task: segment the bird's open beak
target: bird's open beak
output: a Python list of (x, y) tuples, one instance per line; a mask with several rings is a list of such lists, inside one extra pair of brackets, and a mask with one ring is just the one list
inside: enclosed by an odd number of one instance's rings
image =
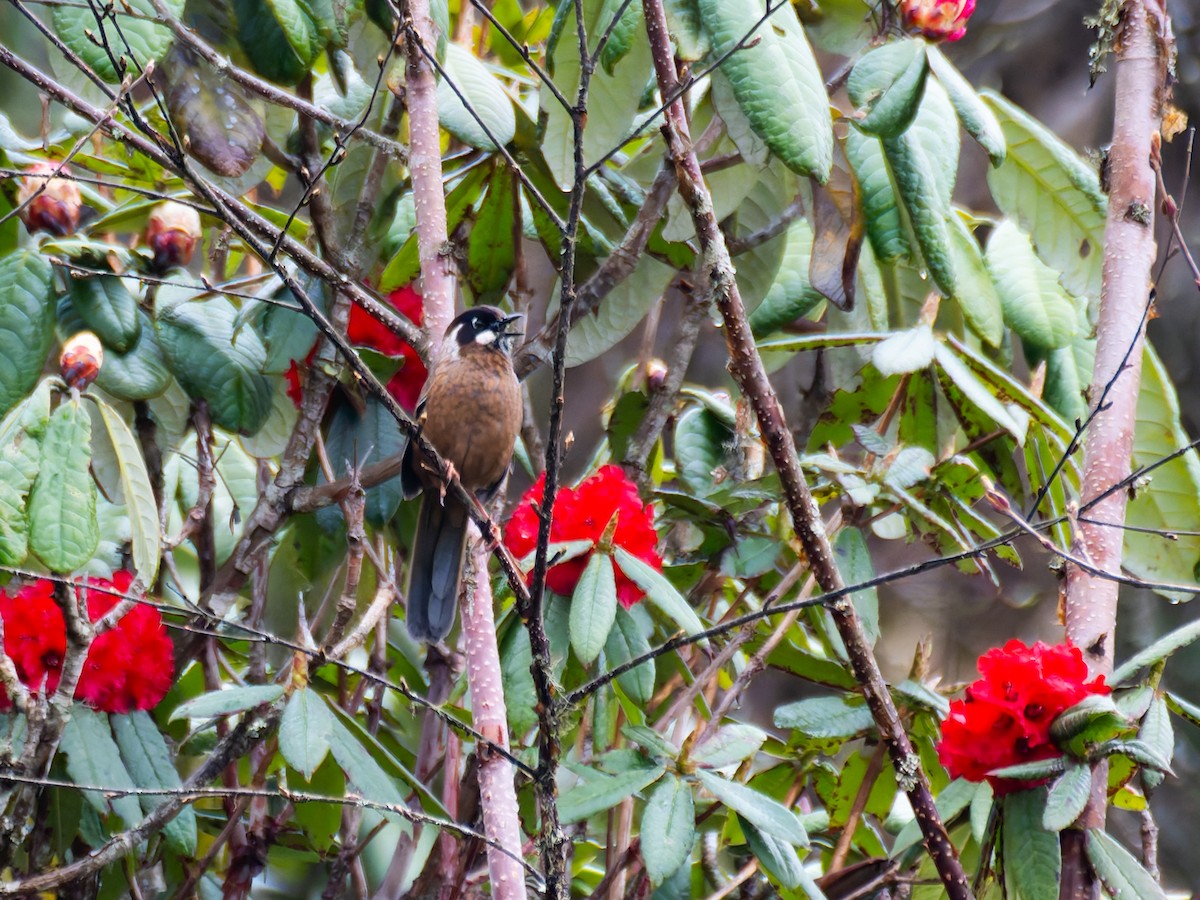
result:
[(502, 334), (507, 337), (518, 336), (523, 334), (523, 329), (510, 330), (508, 326), (512, 323), (516, 323), (525, 318), (525, 315), (521, 313), (515, 313), (505, 317), (501, 322), (502, 330)]

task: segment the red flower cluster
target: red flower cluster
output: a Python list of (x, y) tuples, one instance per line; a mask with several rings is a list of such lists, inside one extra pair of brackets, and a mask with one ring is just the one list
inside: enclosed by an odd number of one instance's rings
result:
[[(619, 466), (606, 465), (574, 488), (560, 488), (555, 497), (550, 539), (552, 543), (580, 540), (599, 541), (615, 514), (618, 518), (612, 542), (661, 572), (662, 561), (656, 549), (658, 536), (653, 523), (653, 509), (641, 501), (635, 484), (629, 480)], [(522, 557), (535, 550), (540, 522), (537, 511), (543, 501), (544, 474), (524, 495), (505, 527), (504, 543), (515, 556)], [(552, 591), (566, 598), (572, 595), (591, 555), (591, 552), (554, 565), (547, 574), (547, 584)], [(644, 592), (622, 572), (618, 563), (615, 574), (618, 599), (627, 610), (644, 597)]]
[[(385, 387), (401, 407), (410, 413), (414, 411), (427, 377), (427, 370), (419, 355), (411, 346), (363, 308), (352, 303), (346, 336), (352, 345), (371, 349), (390, 357), (403, 359), (403, 363), (399, 370), (390, 378)], [(423, 301), (421, 295), (410, 285), (399, 288), (388, 295), (388, 300), (394, 308), (417, 326), (423, 324)], [(294, 359), (285, 376), (288, 383), (287, 394), (298, 408), (301, 401), (300, 368)], [(312, 363), (311, 351), (304, 364)]]
[(1010, 640), (1003, 648), (990, 650), (977, 661), (981, 678), (967, 687), (965, 699), (953, 701), (938, 746), (939, 758), (952, 777), (963, 777), (972, 781), (988, 780), (998, 795), (1039, 785), (1042, 781), (1022, 782), (986, 776), (989, 771), (1008, 766), (1055, 757), (1061, 752), (1050, 740), (1050, 724), (1060, 713), (1092, 694), (1108, 694), (1111, 690), (1101, 675), (1087, 682), (1088, 671), (1080, 650), (1067, 644), (1050, 646), (1038, 641), (1030, 648), (1018, 640)]
[(957, 41), (965, 35), (968, 21), (975, 8), (975, 0), (901, 0), (899, 7), (906, 30), (918, 33), (931, 40)]
[[(152, 607), (138, 604), (110, 629), (97, 636), (91, 645), (74, 695), (102, 712), (122, 713), (152, 708), (164, 697), (174, 681), (173, 645), (163, 626), (160, 612)], [(4, 650), (13, 662), (21, 681), (35, 691), (53, 692), (57, 687), (66, 650), (66, 631), (63, 616), (53, 596), (54, 582), (42, 578), (20, 588), (14, 597), (0, 592), (0, 616), (4, 623)], [(91, 578), (75, 591), (78, 602), (85, 608), (91, 622), (95, 622), (115, 606), (129, 590), (134, 575), (122, 570), (110, 580)], [(0, 691), (0, 710), (12, 705), (6, 694)]]

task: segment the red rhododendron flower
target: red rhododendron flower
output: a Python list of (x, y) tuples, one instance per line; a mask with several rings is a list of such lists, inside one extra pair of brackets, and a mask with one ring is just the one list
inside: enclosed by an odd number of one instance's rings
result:
[[(403, 364), (384, 386), (406, 412), (413, 413), (428, 375), (425, 365), (415, 350), (380, 321), (356, 304), (352, 304), (347, 331), (347, 339), (356, 346), (369, 348), (390, 357), (403, 359)], [(404, 286), (392, 292), (387, 298), (393, 307), (417, 326), (423, 323), (423, 299), (412, 286)], [(288, 384), (287, 393), (298, 409), (301, 401), (300, 368), (294, 359), (285, 375)], [(310, 352), (305, 364), (311, 363), (313, 354)]]
[[(658, 536), (654, 527), (652, 507), (641, 502), (635, 485), (618, 465), (606, 465), (574, 488), (560, 488), (555, 498), (550, 539), (552, 543), (580, 540), (598, 541), (614, 516), (618, 517), (612, 543), (660, 571), (663, 562), (656, 549)], [(542, 503), (544, 491), (544, 474), (524, 495), (505, 527), (504, 544), (519, 558), (535, 550), (539, 525), (538, 509)], [(567, 597), (572, 595), (591, 555), (591, 552), (554, 565), (547, 574), (547, 586), (557, 594)], [(622, 572), (618, 562), (615, 572), (618, 601), (627, 609), (644, 597), (644, 592)]]
[(975, 0), (901, 0), (899, 8), (906, 29), (917, 32), (932, 40), (957, 41), (965, 35), (967, 23), (975, 8)]
[[(51, 692), (57, 688), (66, 647), (65, 624), (61, 611), (53, 598), (53, 583), (47, 580), (39, 580), (21, 587), (14, 598), (0, 591), (0, 616), (4, 623), (4, 650), (13, 663), (21, 681), (33, 690)], [(6, 692), (0, 689), (0, 710), (7, 710), (11, 704)]]
[[(118, 713), (149, 709), (156, 705), (171, 687), (174, 672), (173, 647), (158, 610), (140, 603), (92, 642), (74, 695), (100, 711)], [(35, 691), (56, 690), (66, 650), (65, 622), (53, 595), (54, 585), (50, 580), (40, 579), (21, 588), (14, 598), (0, 592), (0, 615), (5, 623), (5, 650), (14, 663), (21, 681)], [(76, 589), (76, 596), (93, 623), (114, 607), (129, 591), (134, 575), (124, 571), (115, 573), (112, 580), (89, 578), (85, 587)], [(0, 709), (7, 709), (11, 702), (5, 693), (0, 693)]]
[(1030, 647), (1018, 640), (1010, 640), (1003, 648), (990, 650), (979, 658), (978, 667), (982, 678), (969, 685), (964, 699), (954, 701), (942, 729), (942, 738), (938, 745), (939, 758), (951, 775), (974, 781), (988, 780), (998, 795), (1044, 783), (1040, 781), (1022, 782), (988, 776), (988, 772), (1003, 767), (1060, 756), (1060, 752), (1050, 739), (1050, 726), (1055, 717), (1092, 694), (1109, 694), (1111, 689), (1100, 675), (1088, 682), (1088, 671), (1080, 650), (1067, 644), (1049, 646), (1039, 641)]

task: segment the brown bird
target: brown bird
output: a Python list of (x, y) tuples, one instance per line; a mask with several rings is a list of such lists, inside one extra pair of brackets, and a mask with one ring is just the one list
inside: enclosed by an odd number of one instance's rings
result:
[[(509, 315), (493, 306), (479, 306), (461, 313), (447, 328), (440, 356), (434, 366), (417, 409), (418, 424), (423, 434), (443, 458), (453, 465), (462, 485), (486, 502), (495, 493), (508, 470), (522, 417), (520, 389), (511, 362), (512, 343), (521, 332), (508, 330), (522, 315)], [(410, 442), (405, 452), (400, 480), (406, 498), (424, 490), (413, 549), (407, 600), (407, 626), (412, 638), (433, 643), (443, 639), (453, 627), (469, 520), (468, 508), (460, 499), (446, 492), (446, 486), (432, 461)]]

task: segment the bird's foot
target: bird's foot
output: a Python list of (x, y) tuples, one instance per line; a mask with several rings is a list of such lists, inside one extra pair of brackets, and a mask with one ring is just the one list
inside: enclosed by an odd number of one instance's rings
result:
[(458, 473), (452, 461), (445, 460), (445, 474), (444, 478), (439, 485), (439, 490), (440, 502), (444, 505), (448, 487), (451, 482), (458, 478)]

